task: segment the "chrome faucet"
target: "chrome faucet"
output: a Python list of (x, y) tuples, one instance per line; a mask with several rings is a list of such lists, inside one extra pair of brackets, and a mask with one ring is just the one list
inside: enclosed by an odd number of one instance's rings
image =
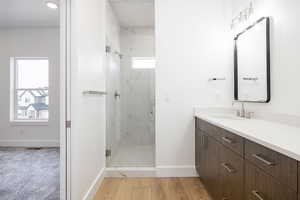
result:
[(246, 115), (245, 106), (244, 102), (241, 102), (241, 110), (240, 117), (245, 118)]
[(245, 103), (241, 101), (233, 101), (232, 103), (232, 107), (235, 103), (241, 103), (241, 109), (239, 110), (237, 110), (237, 116), (239, 117), (246, 118), (246, 116)]

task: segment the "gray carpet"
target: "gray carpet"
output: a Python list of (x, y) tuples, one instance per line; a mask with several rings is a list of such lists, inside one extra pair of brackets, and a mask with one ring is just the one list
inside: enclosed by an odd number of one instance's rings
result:
[(60, 189), (59, 184), (59, 150), (58, 148), (34, 150), (17, 148), (6, 148), (0, 147), (0, 200), (59, 200)]

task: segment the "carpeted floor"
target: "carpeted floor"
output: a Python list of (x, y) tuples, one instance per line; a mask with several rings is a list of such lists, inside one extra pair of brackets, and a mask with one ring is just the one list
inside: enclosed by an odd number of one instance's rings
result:
[(54, 148), (35, 150), (16, 148), (6, 148), (0, 147), (0, 199), (3, 200), (59, 200), (60, 191), (59, 164), (59, 148)]

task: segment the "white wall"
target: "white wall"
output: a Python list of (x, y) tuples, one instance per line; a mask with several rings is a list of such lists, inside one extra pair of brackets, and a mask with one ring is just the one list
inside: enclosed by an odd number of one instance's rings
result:
[(92, 199), (93, 194), (95, 193), (102, 179), (105, 166), (105, 134), (106, 124), (105, 117), (105, 96), (86, 96), (81, 93), (86, 90), (99, 91), (105, 91), (106, 87), (104, 60), (105, 58), (105, 20), (106, 16), (105, 11), (105, 0), (72, 0), (71, 7), (71, 100), (71, 119), (72, 123), (70, 140), (71, 156), (71, 200)]
[[(229, 106), (233, 98), (233, 37), (236, 32), (230, 30), (231, 19), (242, 9), (249, 4), (249, 0), (234, 0), (225, 2), (220, 0), (206, 1), (198, 1), (194, 0), (188, 2), (181, 0), (156, 1), (156, 52), (158, 65), (156, 71), (156, 91), (157, 111), (156, 120), (157, 124), (156, 131), (156, 141), (157, 145), (156, 160), (158, 166), (167, 166), (194, 165), (194, 137), (193, 106)], [(271, 16), (271, 81), (272, 91), (271, 104), (246, 104), (247, 108), (257, 111), (274, 112), (293, 115), (300, 115), (300, 96), (296, 89), (300, 82), (298, 77), (300, 61), (299, 57), (300, 29), (296, 24), (300, 16), (299, 10), (300, 2), (296, 0), (287, 2), (283, 0), (274, 1), (270, 0), (254, 0), (254, 20), (264, 16)], [(225, 77), (226, 81), (207, 82), (208, 78), (213, 76)]]
[[(0, 145), (11, 146), (59, 146), (59, 64), (59, 28), (22, 28), (6, 29), (2, 28), (0, 31), (0, 90), (2, 91), (0, 94)], [(10, 65), (9, 58), (12, 57), (49, 57), (50, 62), (49, 67), (50, 78), (49, 81), (49, 92), (50, 96), (49, 103), (49, 122), (47, 126), (33, 126), (27, 125), (23, 126), (10, 123)], [(38, 74), (33, 74), (33, 76), (38, 76)]]
[(151, 28), (121, 28), (121, 51), (123, 55), (121, 62), (121, 116), (121, 129), (122, 137), (128, 141), (133, 145), (154, 145), (155, 134), (154, 130), (155, 124), (154, 120), (155, 112), (155, 69), (133, 69), (131, 59), (134, 57), (155, 57), (155, 50), (154, 46), (155, 44), (154, 29), (150, 27)]
[[(230, 11), (223, 0), (214, 0), (210, 1), (202, 0), (193, 0), (189, 1), (181, 0), (166, 0), (162, 1), (156, 1), (156, 56), (157, 60), (156, 77), (156, 165), (159, 167), (171, 166), (172, 167), (181, 167), (186, 166), (192, 170), (194, 163), (194, 131), (193, 106), (220, 106), (229, 105), (233, 98), (232, 83), (233, 85), (230, 61), (230, 53), (231, 41), (226, 40), (230, 30), (225, 20), (230, 18)], [(225, 77), (227, 81), (220, 81), (208, 82), (209, 77)]]
[[(297, 24), (300, 17), (300, 0), (294, 0), (287, 1), (283, 0), (278, 0), (274, 1), (270, 0), (254, 0), (254, 15), (251, 20), (244, 24), (245, 27), (254, 21), (264, 16), (271, 16), (271, 102), (267, 104), (247, 104), (246, 107), (255, 111), (259, 111), (295, 115), (300, 115), (300, 94), (298, 91), (298, 87), (300, 84), (299, 73), (300, 75), (300, 61), (299, 57), (300, 47), (300, 28)], [(236, 16), (240, 10), (249, 5), (249, 0), (232, 0), (232, 16)], [(238, 30), (234, 30), (233, 35), (234, 33)]]

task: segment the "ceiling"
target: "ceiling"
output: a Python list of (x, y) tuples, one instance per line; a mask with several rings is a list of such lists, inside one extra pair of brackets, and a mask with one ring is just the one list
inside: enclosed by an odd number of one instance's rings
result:
[(120, 25), (123, 27), (154, 27), (155, 22), (154, 21), (154, 13), (155, 15), (154, 6), (154, 0), (110, 0), (110, 3), (115, 13), (119, 20)]
[(59, 26), (59, 10), (49, 9), (45, 4), (45, 0), (0, 0), (0, 27), (54, 27)]

